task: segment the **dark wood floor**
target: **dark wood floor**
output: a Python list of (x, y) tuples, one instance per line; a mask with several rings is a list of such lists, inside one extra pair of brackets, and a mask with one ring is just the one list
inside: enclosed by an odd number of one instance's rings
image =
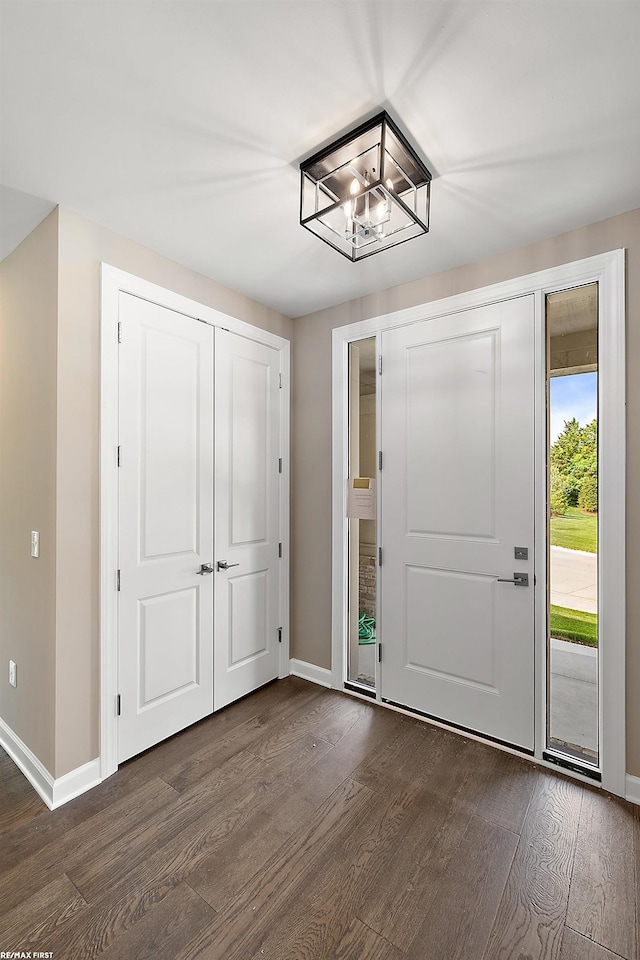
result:
[(52, 951), (54, 960), (165, 958), (172, 960), (451, 960), (638, 960), (637, 911), (640, 868), (640, 817), (631, 805), (496, 750), (370, 704), (290, 678), (266, 688), (130, 762), (104, 784), (54, 812), (48, 812), (11, 761), (0, 751), (0, 950)]

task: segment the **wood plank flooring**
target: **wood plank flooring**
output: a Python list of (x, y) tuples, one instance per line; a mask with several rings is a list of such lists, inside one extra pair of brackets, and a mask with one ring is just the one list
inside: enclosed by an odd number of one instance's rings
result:
[(627, 803), (477, 742), (290, 676), (237, 703), (122, 766), (106, 783), (51, 813), (0, 749), (0, 951), (50, 952), (54, 960), (196, 960), (620, 960), (639, 960), (640, 812)]

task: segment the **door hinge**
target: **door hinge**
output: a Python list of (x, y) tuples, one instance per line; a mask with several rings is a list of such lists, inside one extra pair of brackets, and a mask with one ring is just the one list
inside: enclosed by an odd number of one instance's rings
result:
[(382, 548), (380, 545), (378, 548), (378, 565), (382, 567)]
[(381, 375), (382, 373), (382, 355), (378, 355), (378, 374)]
[(122, 342), (122, 325), (120, 321), (119, 321), (117, 325), (117, 342), (120, 343)]
[(282, 635), (283, 629), (282, 627), (278, 627), (277, 631), (278, 635), (278, 642), (281, 643), (282, 643)]
[(378, 468), (380, 472), (382, 469), (382, 463), (383, 455), (381, 450), (380, 449), (378, 456)]
[(279, 542), (278, 547), (278, 554), (279, 558), (282, 558), (283, 554), (283, 547), (282, 542)]
[(279, 373), (279, 389), (282, 389), (283, 387), (283, 377), (282, 373)]
[(120, 467), (121, 465), (121, 447), (119, 444), (117, 447), (117, 466)]
[(116, 591), (120, 593), (121, 585), (121, 572), (119, 568), (116, 573)]
[(378, 662), (381, 663), (382, 661), (382, 644), (380, 641), (378, 644)]
[(118, 694), (116, 700), (116, 715), (119, 716), (121, 715), (121, 696), (122, 695)]
[(283, 458), (279, 458), (278, 467), (278, 471), (281, 475), (283, 471)]

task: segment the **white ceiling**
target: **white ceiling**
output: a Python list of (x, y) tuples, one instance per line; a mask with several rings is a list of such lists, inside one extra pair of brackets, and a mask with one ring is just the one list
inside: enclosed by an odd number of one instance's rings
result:
[[(1, 192), (4, 252), (22, 238), (8, 222), (6, 198), (15, 224), (19, 219), (15, 191), (25, 193), (23, 230), (32, 229), (37, 203), (43, 216), (57, 202), (293, 317), (640, 207), (640, 2), (636, 0), (171, 0), (44, 0), (1, 0), (0, 183), (11, 190)], [(413, 135), (434, 172), (430, 234), (359, 263), (352, 264), (299, 226), (299, 161), (340, 130), (380, 105), (387, 106)]]

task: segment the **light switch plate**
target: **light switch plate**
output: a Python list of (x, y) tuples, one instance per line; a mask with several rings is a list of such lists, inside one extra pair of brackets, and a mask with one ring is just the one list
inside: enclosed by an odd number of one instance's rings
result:
[(35, 558), (39, 557), (39, 531), (31, 531), (31, 556)]
[(9, 684), (14, 687), (18, 686), (17, 685), (17, 667), (15, 661), (9, 660)]

